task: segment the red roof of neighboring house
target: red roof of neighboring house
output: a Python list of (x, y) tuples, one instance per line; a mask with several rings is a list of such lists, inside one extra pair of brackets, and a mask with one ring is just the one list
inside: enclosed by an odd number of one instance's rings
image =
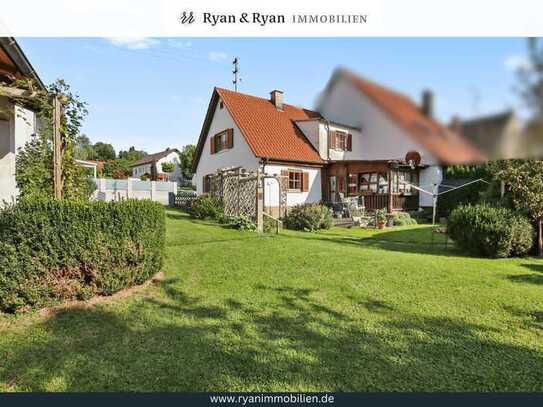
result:
[(254, 154), (258, 157), (288, 161), (319, 163), (324, 163), (315, 149), (294, 122), (298, 120), (304, 120), (322, 117), (319, 113), (287, 104), (283, 104), (283, 110), (279, 111), (270, 100), (240, 93), (216, 87), (216, 91), (232, 116), (234, 121), (240, 130)]
[(443, 162), (450, 163), (461, 163), (479, 161), (485, 158), (481, 152), (466, 139), (442, 125), (437, 121), (423, 114), (420, 109), (412, 100), (405, 96), (359, 76), (345, 69), (340, 69), (335, 74), (348, 78), (355, 87), (362, 92), (402, 128), (418, 143)]
[(157, 153), (151, 154), (149, 154), (145, 156), (141, 159), (135, 162), (130, 167), (134, 167), (150, 163), (153, 163), (167, 156), (173, 152), (175, 152), (179, 153), (179, 152), (176, 148), (170, 149), (172, 148), (168, 148), (165, 150)]

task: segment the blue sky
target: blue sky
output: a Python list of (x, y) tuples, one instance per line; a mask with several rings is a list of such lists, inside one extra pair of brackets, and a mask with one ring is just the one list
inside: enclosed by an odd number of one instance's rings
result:
[(143, 38), (135, 39), (75, 38), (18, 38), (19, 43), (44, 81), (48, 83), (63, 77), (89, 105), (89, 115), (82, 130), (94, 141), (111, 142), (118, 151), (132, 145), (151, 153), (170, 147), (180, 147), (197, 141), (213, 86), (232, 88), (231, 60), (235, 56), (240, 58), (242, 82), (239, 91), (265, 97), (274, 89), (284, 90), (286, 102), (311, 108), (335, 67), (341, 65), (419, 100), (421, 91), (425, 88), (434, 90), (437, 116), (447, 122), (455, 113), (464, 117), (494, 112), (509, 108), (519, 109), (523, 106), (515, 90), (516, 80), (514, 68), (525, 63), (526, 39), (428, 39), (422, 38), (374, 39), (370, 38), (348, 39), (335, 38), (293, 39), (265, 38), (259, 39)]

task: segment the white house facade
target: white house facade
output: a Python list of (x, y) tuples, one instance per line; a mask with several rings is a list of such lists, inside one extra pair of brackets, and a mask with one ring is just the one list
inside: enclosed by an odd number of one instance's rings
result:
[[(441, 183), (443, 164), (472, 162), (482, 159), (480, 152), (463, 138), (439, 123), (432, 116), (432, 95), (426, 91), (420, 107), (403, 95), (361, 78), (349, 71), (340, 69), (333, 74), (314, 111), (286, 104), (281, 91), (272, 91), (269, 100), (218, 88), (213, 93), (198, 144), (193, 165), (194, 181), (198, 193), (209, 192), (209, 176), (220, 169), (238, 167), (288, 177), (287, 205), (318, 202), (336, 202), (351, 196), (364, 200), (367, 210), (386, 208), (390, 211), (414, 209), (432, 206), (431, 196), (420, 193), (413, 185), (430, 191)], [(265, 180), (264, 203), (266, 211), (273, 213), (279, 202), (279, 188), (274, 180)]]
[[(176, 182), (182, 177), (181, 164), (178, 150), (169, 148), (158, 153), (148, 155), (139, 160), (132, 165), (132, 176), (138, 178), (145, 176), (153, 180), (159, 179), (168, 180)], [(173, 171), (169, 172), (164, 171), (163, 166), (166, 163), (175, 165)]]

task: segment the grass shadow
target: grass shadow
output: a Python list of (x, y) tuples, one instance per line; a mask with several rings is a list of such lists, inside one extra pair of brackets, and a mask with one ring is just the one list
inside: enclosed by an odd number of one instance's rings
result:
[(387, 251), (435, 255), (439, 256), (473, 257), (473, 256), (460, 252), (457, 248), (451, 245), (446, 248), (442, 245), (438, 244), (433, 245), (424, 243), (400, 241), (393, 241), (381, 239), (377, 239), (372, 237), (351, 237), (347, 236), (339, 237), (329, 237), (323, 234), (313, 234), (309, 236), (304, 236), (300, 233), (295, 235), (281, 235), (294, 239), (305, 239), (314, 241), (319, 240), (336, 244), (360, 247), (369, 247)]
[(522, 266), (534, 272), (542, 273), (543, 275), (543, 264), (531, 264), (525, 263), (527, 264), (522, 264)]
[(126, 307), (123, 314), (103, 306), (90, 309), (66, 309), (39, 324), (40, 332), (32, 341), (21, 341), (16, 332), (10, 340), (0, 340), (0, 352), (4, 362), (0, 368), (0, 383), (8, 383), (12, 390), (46, 391), (57, 388), (67, 391), (430, 391), (542, 391), (543, 354), (532, 349), (492, 339), (492, 330), (460, 319), (409, 314), (377, 298), (364, 298), (359, 302), (370, 312), (378, 312), (382, 316), (373, 325), (364, 323), (322, 301), (319, 290), (287, 286), (254, 286), (260, 303), (231, 297), (214, 302), (189, 295), (183, 290), (179, 280), (171, 279), (161, 283), (165, 296), (161, 298), (144, 298)]
[(511, 281), (532, 284), (543, 285), (543, 265), (539, 264), (534, 264), (526, 263), (521, 265), (531, 271), (533, 272), (529, 274), (513, 274), (506, 277)]
[(528, 311), (518, 308), (511, 306), (507, 305), (502, 307), (513, 316), (521, 319), (523, 325), (529, 328), (532, 328), (543, 331), (543, 311), (535, 310)]

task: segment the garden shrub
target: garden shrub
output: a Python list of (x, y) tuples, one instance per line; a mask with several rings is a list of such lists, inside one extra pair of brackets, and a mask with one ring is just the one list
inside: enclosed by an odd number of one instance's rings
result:
[(471, 253), (488, 257), (502, 257), (521, 256), (527, 254), (533, 244), (534, 231), (529, 219), (509, 209), (489, 206), (485, 204), (479, 205), (462, 205), (453, 210), (448, 221), (448, 233), (455, 242), (457, 246)]
[(409, 213), (405, 212), (395, 212), (393, 216), (393, 225), (396, 226), (416, 225), (417, 224), (417, 220), (411, 217)]
[[(270, 218), (272, 217), (264, 216), (263, 223), (263, 229), (264, 233), (275, 233), (277, 230), (278, 226), (275, 219)], [(279, 229), (281, 229), (283, 225), (279, 224)]]
[(165, 214), (162, 205), (149, 201), (126, 200), (121, 202), (62, 201), (37, 198), (28, 198), (0, 212), (0, 311), (11, 312), (44, 306), (72, 299), (85, 299), (95, 295), (109, 295), (126, 287), (142, 283), (161, 269), (163, 261), (163, 251), (165, 240)]
[(411, 211), (408, 212), (411, 218), (415, 220), (417, 224), (426, 223), (431, 223), (432, 221), (432, 208), (422, 208), (422, 209)]
[(212, 219), (219, 220), (223, 216), (224, 212), (223, 205), (220, 199), (207, 194), (202, 194), (192, 201), (191, 212), (192, 216), (199, 219)]
[(232, 227), (232, 228), (240, 230), (245, 230), (254, 231), (258, 228), (257, 227), (253, 220), (246, 216), (241, 216), (231, 217), (227, 219), (226, 223)]
[(320, 204), (301, 204), (290, 208), (284, 219), (284, 224), (286, 228), (297, 230), (313, 231), (321, 229), (329, 229), (332, 224), (332, 214), (329, 208)]

